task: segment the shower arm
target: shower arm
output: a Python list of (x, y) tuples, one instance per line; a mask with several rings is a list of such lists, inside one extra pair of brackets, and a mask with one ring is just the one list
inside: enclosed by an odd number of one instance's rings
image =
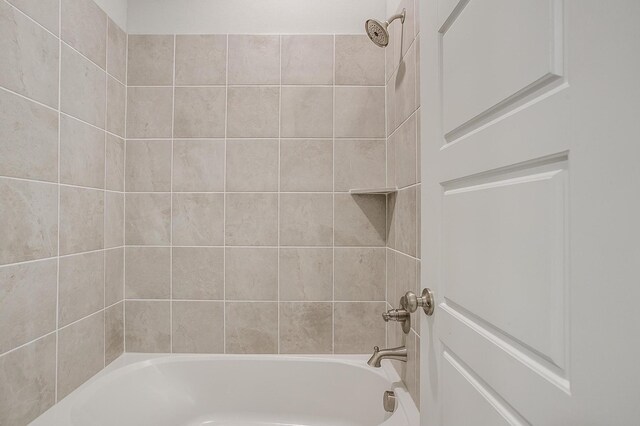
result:
[(386, 23), (388, 27), (394, 20), (400, 19), (402, 24), (403, 23), (404, 23), (406, 15), (406, 9), (403, 9), (401, 13), (398, 13), (391, 16)]

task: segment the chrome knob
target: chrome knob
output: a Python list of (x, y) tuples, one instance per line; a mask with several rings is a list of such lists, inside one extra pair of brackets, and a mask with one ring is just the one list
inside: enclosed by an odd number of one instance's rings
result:
[(424, 312), (427, 316), (431, 316), (434, 312), (435, 308), (435, 302), (434, 297), (432, 291), (428, 288), (424, 288), (420, 297), (418, 297), (413, 291), (408, 291), (401, 299), (401, 306), (409, 312), (412, 313), (416, 311), (418, 307), (422, 307)]

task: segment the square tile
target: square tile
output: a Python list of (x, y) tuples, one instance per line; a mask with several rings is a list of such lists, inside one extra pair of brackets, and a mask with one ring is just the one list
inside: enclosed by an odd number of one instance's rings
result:
[(333, 296), (333, 248), (280, 248), (279, 253), (279, 294), (280, 300), (297, 301), (311, 301), (332, 300)]
[(333, 137), (333, 87), (282, 87), (281, 115), (281, 137)]
[(282, 35), (282, 84), (316, 84), (329, 85), (333, 84), (334, 35)]
[(381, 86), (385, 84), (385, 50), (378, 47), (373, 44), (366, 35), (336, 35), (336, 71), (336, 85), (356, 85)]
[(226, 214), (225, 232), (227, 245), (276, 245), (278, 241), (278, 194), (245, 194), (227, 193), (225, 202)]
[(260, 140), (242, 139), (240, 140), (227, 140), (226, 185), (226, 191), (278, 191), (278, 167), (279, 143), (277, 139)]
[(57, 261), (54, 259), (0, 267), (0, 328), (0, 353), (4, 353), (54, 330), (56, 326), (56, 315)]
[(30, 17), (53, 33), (57, 35), (59, 34), (59, 0), (9, 0), (9, 2)]
[(124, 247), (112, 249), (105, 251), (105, 306), (109, 306), (124, 299)]
[(155, 87), (127, 87), (127, 115), (126, 126), (128, 138), (172, 138), (173, 92), (173, 88)]
[(335, 92), (335, 137), (342, 137), (381, 138), (385, 137), (385, 87), (336, 87)]
[(211, 192), (224, 190), (225, 146), (225, 140), (174, 140), (173, 145), (173, 192)]
[(276, 35), (229, 35), (228, 46), (229, 46), (228, 59), (229, 84), (279, 84), (280, 80), (280, 37)]
[(335, 244), (338, 246), (384, 246), (386, 241), (386, 206), (385, 197), (378, 195), (363, 195), (335, 194)]
[(417, 134), (416, 115), (414, 114), (400, 126), (398, 130), (390, 138), (394, 138), (396, 178), (397, 186), (401, 188), (417, 183), (417, 163), (416, 159), (417, 155)]
[(171, 340), (170, 301), (125, 301), (125, 345), (128, 352), (139, 352), (168, 353), (171, 349)]
[(125, 244), (130, 245), (170, 245), (171, 198), (171, 195), (165, 193), (161, 194), (145, 193), (129, 193), (125, 195), (126, 202), (125, 221)]
[[(386, 293), (386, 248), (335, 248), (335, 299), (343, 301), (384, 301)], [(394, 299), (395, 304), (398, 299)]]
[(174, 247), (172, 258), (172, 299), (201, 300), (224, 300), (224, 248), (204, 247)]
[(121, 137), (125, 137), (126, 101), (126, 87), (111, 76), (107, 76), (107, 105), (106, 130)]
[(119, 247), (124, 245), (124, 193), (105, 192), (105, 219), (104, 244), (105, 248)]
[(195, 88), (185, 87), (175, 87), (174, 137), (197, 137), (201, 138), (212, 137), (225, 137), (225, 127), (226, 87), (199, 87)]
[(284, 246), (328, 246), (333, 244), (333, 196), (329, 194), (291, 194), (283, 193), (280, 197), (280, 244)]
[(174, 35), (128, 35), (128, 58), (127, 69), (128, 73), (127, 84), (131, 86), (171, 86), (173, 83), (173, 71), (174, 39)]
[(205, 245), (224, 245), (224, 194), (177, 193), (173, 195), (172, 221), (173, 238), (171, 242), (175, 245), (194, 246)]
[(279, 304), (280, 312), (279, 326), (280, 346), (280, 353), (299, 354), (313, 354), (332, 353), (333, 345), (333, 312), (332, 303), (315, 303), (284, 302)]
[(333, 143), (332, 139), (318, 140), (286, 139), (280, 141), (280, 190), (284, 192), (289, 191), (293, 192), (298, 191), (311, 192), (332, 191), (333, 187)]
[(386, 142), (383, 138), (379, 140), (338, 140), (335, 145), (335, 191), (349, 191), (350, 189), (365, 188), (381, 188), (386, 186)]
[(278, 352), (278, 304), (274, 302), (227, 302), (225, 316), (225, 353), (248, 353), (253, 354), (266, 353), (273, 354)]
[(395, 209), (396, 225), (396, 246), (397, 250), (415, 257), (417, 253), (417, 243), (418, 239), (417, 230), (417, 221), (416, 186), (401, 190), (397, 194)]
[(126, 191), (131, 192), (167, 192), (171, 191), (171, 172), (172, 142), (169, 140), (128, 140), (126, 143)]
[(228, 87), (227, 114), (227, 136), (232, 138), (235, 137), (279, 137), (279, 129), (280, 88), (276, 87)]
[(56, 182), (58, 173), (58, 113), (28, 100), (3, 90), (0, 94), (0, 109), (2, 113), (0, 117), (0, 175), (29, 179), (33, 179)]
[(334, 306), (334, 335), (335, 343), (334, 350), (336, 354), (367, 354), (371, 352), (373, 347), (385, 344), (385, 324), (380, 318), (381, 313), (386, 310), (385, 302), (336, 302)]
[(124, 140), (112, 135), (108, 134), (106, 136), (106, 189), (114, 191), (124, 191), (124, 178), (125, 172), (124, 168), (125, 164), (125, 145)]
[(70, 45), (103, 69), (106, 69), (107, 25), (107, 15), (93, 0), (61, 0), (61, 38)]
[(224, 302), (196, 301), (173, 301), (172, 306), (172, 340), (174, 353), (224, 353)]
[(176, 70), (175, 85), (226, 85), (227, 35), (176, 35), (176, 53), (175, 51)]
[(62, 327), (98, 311), (104, 308), (104, 250), (76, 255), (61, 257), (59, 261), (58, 308), (58, 318), (59, 326)]
[(68, 116), (60, 115), (60, 183), (99, 188), (104, 188), (105, 182), (105, 132)]
[(67, 46), (63, 44), (61, 50), (60, 106), (61, 111), (103, 129), (105, 128), (106, 95), (106, 72)]
[(59, 240), (60, 255), (70, 254), (101, 249), (104, 243), (104, 191), (91, 189), (60, 186), (60, 231)]
[(121, 83), (126, 84), (126, 72), (127, 50), (127, 35), (121, 28), (110, 19), (108, 19), (107, 50), (107, 72)]
[(125, 247), (125, 274), (126, 278), (125, 297), (128, 299), (167, 299), (170, 297), (171, 277), (171, 249), (168, 247)]
[(113, 306), (112, 306), (105, 310), (105, 366), (109, 364), (122, 354), (124, 351), (124, 302), (121, 302)]
[(277, 300), (278, 296), (278, 250), (274, 248), (226, 248), (225, 261), (225, 300)]
[(13, 230), (0, 239), (0, 264), (5, 264), (50, 257), (57, 254), (58, 236), (58, 219), (57, 208), (58, 190), (56, 185), (0, 178), (0, 221), (6, 229)]
[[(1, 2), (0, 7), (0, 86), (43, 103), (55, 109), (58, 105), (58, 92), (59, 43), (57, 38), (29, 19), (5, 2)], [(42, 7), (38, 3), (38, 8)]]

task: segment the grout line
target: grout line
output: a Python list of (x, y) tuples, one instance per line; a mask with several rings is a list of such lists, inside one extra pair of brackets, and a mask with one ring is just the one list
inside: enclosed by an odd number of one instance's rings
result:
[(170, 256), (169, 263), (169, 276), (170, 290), (169, 294), (170, 298), (169, 314), (170, 318), (169, 330), (170, 340), (170, 352), (174, 353), (173, 342), (173, 247), (173, 184), (174, 152), (175, 122), (175, 96), (176, 90), (175, 86), (176, 68), (176, 35), (173, 35), (173, 53), (172, 86), (172, 107), (171, 130), (172, 137), (171, 144), (170, 186), (171, 196), (170, 205), (170, 242), (171, 248), (169, 251)]
[(102, 302), (103, 311), (103, 369), (106, 365), (107, 338), (106, 331), (106, 314), (107, 310), (105, 306), (106, 302), (106, 288), (107, 284), (106, 279), (106, 253), (107, 223), (107, 214), (108, 210), (107, 197), (107, 134), (106, 130), (107, 126), (109, 100), (108, 93), (109, 77), (106, 71), (109, 45), (108, 40), (108, 35), (109, 21), (108, 16), (105, 16), (106, 21), (105, 32), (105, 72), (106, 76), (105, 81), (105, 104), (104, 125), (105, 129), (103, 142), (104, 154), (103, 207), (103, 242), (102, 246), (103, 262), (103, 304)]
[[(57, 230), (56, 273), (56, 320), (55, 331), (56, 335), (55, 362), (54, 403), (58, 403), (58, 387), (59, 343), (59, 324), (60, 322), (59, 313), (60, 277), (60, 203), (61, 193), (60, 182), (61, 172), (60, 174), (61, 163), (60, 159), (61, 153), (61, 116), (60, 112), (61, 106), (61, 83), (62, 65), (61, 56), (62, 46), (61, 37), (58, 40), (58, 103), (57, 107), (58, 111), (57, 160)], [(58, 30), (61, 32), (62, 1), (58, 5)]]
[[(122, 189), (124, 193), (123, 210), (123, 219), (122, 239), (123, 247), (122, 254), (123, 258), (122, 285), (123, 317), (122, 316), (123, 330), (122, 329), (123, 337), (123, 353), (126, 353), (126, 225), (126, 199), (126, 168), (127, 160), (126, 155), (127, 141), (126, 137), (127, 133), (128, 96), (128, 87), (125, 83), (125, 108), (124, 127), (123, 152), (122, 161), (123, 159), (122, 174)], [(125, 64), (124, 77), (126, 83), (128, 72), (128, 36), (125, 32)]]
[(281, 180), (280, 176), (281, 172), (280, 168), (281, 164), (281, 147), (282, 125), (282, 39), (282, 35), (279, 35), (279, 100), (278, 123), (278, 157), (277, 180), (278, 184), (277, 217), (277, 290), (277, 302), (276, 306), (277, 312), (277, 353), (281, 353), (280, 319), (280, 245), (281, 213)]
[[(224, 151), (223, 174), (223, 187), (224, 191), (223, 208), (223, 246), (226, 247), (226, 213), (227, 203), (226, 196), (227, 184), (226, 180), (227, 166), (227, 149), (228, 115), (228, 74), (229, 52), (229, 36), (226, 35), (225, 69), (225, 128)], [(227, 354), (227, 342), (226, 313), (226, 274), (227, 270), (226, 265), (226, 248), (223, 248), (223, 329), (223, 353)]]
[(332, 193), (332, 223), (333, 227), (332, 234), (332, 299), (331, 314), (332, 318), (331, 322), (332, 330), (332, 342), (331, 353), (335, 355), (335, 349), (336, 345), (335, 340), (335, 260), (335, 187), (335, 171), (336, 167), (335, 146), (336, 137), (335, 139), (336, 103), (336, 92), (335, 88), (336, 82), (336, 37), (334, 34), (333, 39), (333, 76), (332, 111)]

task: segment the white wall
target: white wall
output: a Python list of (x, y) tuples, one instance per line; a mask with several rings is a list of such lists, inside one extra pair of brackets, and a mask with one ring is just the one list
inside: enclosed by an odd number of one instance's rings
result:
[(109, 16), (112, 20), (124, 30), (127, 31), (127, 22), (128, 4), (128, 0), (94, 0)]
[[(129, 0), (127, 31), (132, 34), (191, 33), (242, 33), (257, 34), (268, 33), (289, 34), (338, 33), (349, 34), (364, 33), (364, 21), (370, 17), (383, 18), (386, 14), (386, 0)], [(123, 0), (101, 0), (106, 3)]]

